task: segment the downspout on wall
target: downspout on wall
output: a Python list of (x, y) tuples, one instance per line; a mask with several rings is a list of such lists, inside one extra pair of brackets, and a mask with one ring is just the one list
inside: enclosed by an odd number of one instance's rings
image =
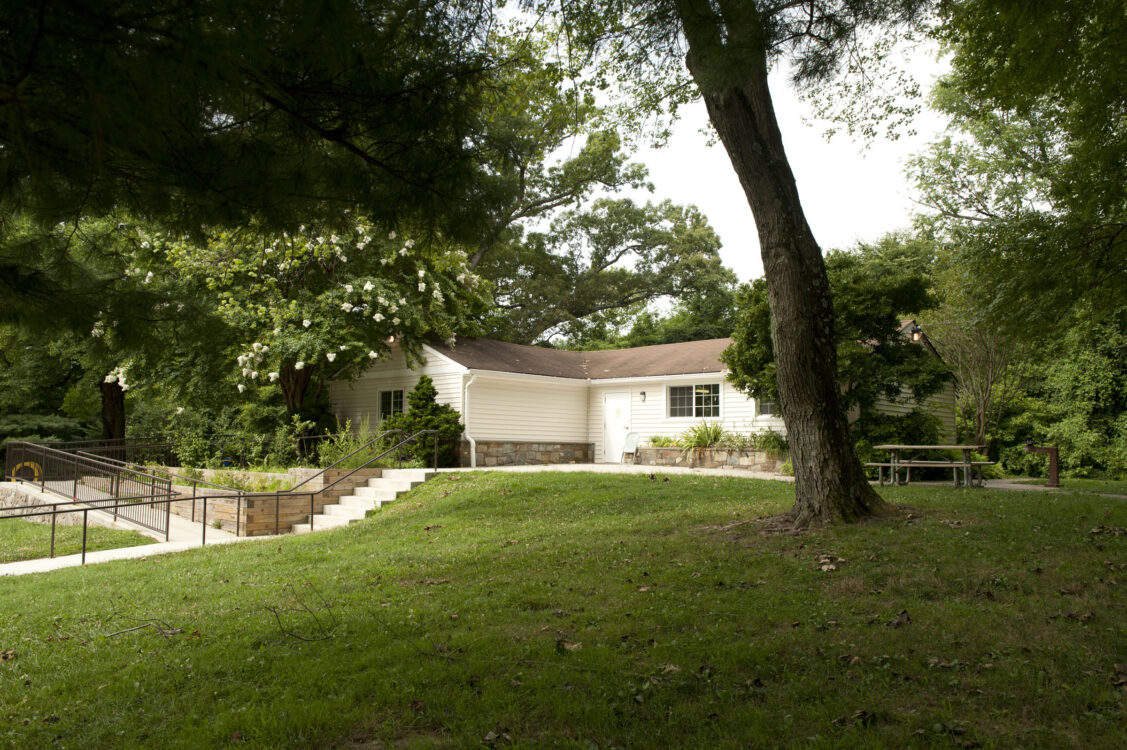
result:
[(470, 445), (470, 468), (476, 468), (476, 441), (469, 432), (470, 419), (469, 396), (469, 389), (476, 379), (476, 373), (472, 373), (469, 380), (463, 385), (462, 404), (463, 408), (462, 410), (465, 421), (465, 429), (463, 434)]

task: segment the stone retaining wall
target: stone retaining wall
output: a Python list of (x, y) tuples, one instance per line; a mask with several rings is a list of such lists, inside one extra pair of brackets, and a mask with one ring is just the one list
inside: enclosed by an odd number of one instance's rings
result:
[[(45, 504), (38, 497), (26, 494), (16, 489), (0, 487), (0, 509), (14, 508), (25, 506), (33, 506), (37, 508)], [(80, 510), (70, 512), (61, 512), (55, 515), (57, 526), (81, 526), (83, 522), (83, 514)], [(26, 517), (22, 520), (49, 525), (53, 522), (51, 514)], [(89, 526), (106, 525), (92, 513), (89, 516)], [(66, 502), (64, 498), (59, 497), (58, 502)], [(24, 512), (29, 513), (37, 512), (33, 509)]]
[(683, 448), (666, 448), (642, 447), (638, 449), (637, 463), (642, 465), (665, 466), (679, 466), (697, 468), (733, 468), (774, 473), (781, 473), (782, 464), (787, 460), (786, 456), (754, 450), (692, 449), (686, 452)]
[[(295, 496), (284, 493), (245, 493), (240, 500), (237, 493), (199, 488), (197, 496), (208, 496), (206, 503), (206, 523), (234, 533), (238, 529), (239, 536), (260, 536), (291, 532), (293, 524), (309, 522), (310, 509), (314, 514), (321, 513), (325, 505), (337, 503), (341, 496), (352, 494), (356, 487), (366, 484), (369, 478), (379, 478), (382, 474), (382, 468), (357, 470), (348, 480), (327, 490), (322, 489), (348, 474), (352, 470), (338, 469), (326, 471), (322, 478), (300, 488)], [(205, 517), (204, 501), (199, 499), (192, 501), (192, 487), (173, 486), (180, 499), (173, 502), (173, 513), (197, 522), (203, 522)], [(314, 493), (312, 507), (307, 490)]]
[[(561, 464), (592, 463), (594, 453), (594, 445), (589, 443), (568, 443), (476, 440), (477, 467), (481, 467), (538, 464)], [(462, 440), (460, 448), (460, 460), (462, 466), (470, 466), (470, 443)]]

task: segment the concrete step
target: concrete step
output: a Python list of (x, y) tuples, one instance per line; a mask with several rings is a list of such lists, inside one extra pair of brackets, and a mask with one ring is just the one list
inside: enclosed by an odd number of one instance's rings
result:
[(431, 469), (385, 469), (382, 473), (382, 478), (388, 479), (410, 481), (420, 483), (436, 476), (438, 472)]
[(341, 517), (353, 520), (359, 520), (365, 517), (369, 509), (360, 507), (340, 504), (325, 505), (321, 514), (334, 517)]
[(366, 498), (379, 501), (395, 499), (402, 492), (407, 491), (393, 488), (367, 486), (369, 487), (357, 487), (349, 496)]
[(356, 488), (361, 489), (365, 486), (370, 489), (382, 489), (400, 492), (408, 491), (423, 482), (404, 479), (386, 478), (374, 478), (368, 480), (366, 485), (362, 485)]
[[(313, 530), (320, 530), (343, 527), (348, 525), (352, 519), (345, 517), (317, 514), (314, 518)], [(293, 534), (310, 533), (310, 526), (308, 522), (293, 524), (292, 528)]]
[[(422, 469), (384, 470), (384, 477), (369, 479), (367, 486), (358, 486), (349, 493), (341, 496), (338, 503), (325, 505), (321, 513), (314, 516), (312, 530), (317, 530), (344, 527), (353, 521), (363, 519), (369, 512), (397, 499), (398, 495), (411, 489), (437, 474), (433, 471)], [(293, 524), (292, 529), (295, 534), (310, 533), (310, 523)]]
[(376, 499), (366, 496), (357, 496), (353, 495), (340, 498), (339, 504), (351, 507), (360, 508), (367, 510), (371, 510), (378, 509), (383, 503), (391, 502), (394, 498), (386, 500)]

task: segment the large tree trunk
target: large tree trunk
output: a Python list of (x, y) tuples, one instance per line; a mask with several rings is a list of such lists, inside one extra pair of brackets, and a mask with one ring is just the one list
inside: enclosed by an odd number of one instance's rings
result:
[(306, 394), (312, 378), (312, 365), (307, 365), (299, 371), (291, 364), (287, 364), (282, 367), (279, 380), (288, 414), (292, 415), (298, 413), (303, 407)]
[(124, 439), (126, 422), (125, 409), (125, 393), (117, 382), (110, 383), (102, 382), (100, 386), (101, 392), (101, 406), (102, 440), (117, 440)]
[(687, 63), (701, 90), (711, 120), (730, 157), (754, 215), (760, 241), (772, 317), (772, 331), (780, 404), (788, 435), (796, 481), (796, 501), (789, 517), (797, 528), (837, 521), (854, 521), (884, 510), (886, 506), (867, 480), (854, 449), (840, 395), (831, 296), (821, 251), (806, 221), (773, 108), (769, 90), (766, 54), (748, 55), (746, 45), (737, 59), (727, 53), (727, 44), (702, 35), (701, 16), (695, 16), (697, 27), (685, 24), (690, 47)]

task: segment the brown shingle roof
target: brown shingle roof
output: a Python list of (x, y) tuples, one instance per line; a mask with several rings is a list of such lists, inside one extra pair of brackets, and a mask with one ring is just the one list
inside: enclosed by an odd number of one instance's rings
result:
[(470, 369), (518, 373), (578, 379), (601, 379), (719, 372), (726, 369), (718, 356), (731, 343), (728, 338), (602, 351), (568, 351), (516, 344), (486, 339), (458, 338), (454, 347), (438, 343), (429, 344), (437, 352)]

